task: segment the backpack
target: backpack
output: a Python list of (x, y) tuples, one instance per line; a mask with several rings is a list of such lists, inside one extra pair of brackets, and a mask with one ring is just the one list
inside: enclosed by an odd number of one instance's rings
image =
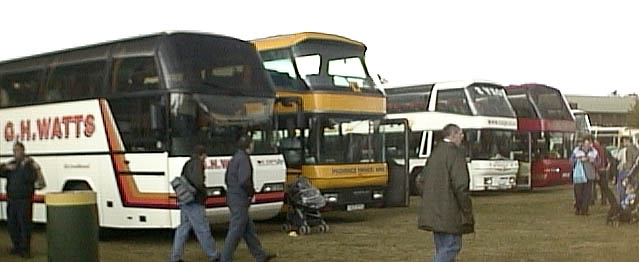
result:
[(179, 177), (174, 178), (170, 183), (176, 193), (177, 199), (178, 199), (178, 203), (183, 204), (189, 204), (195, 200), (195, 196), (196, 190), (191, 184), (186, 177), (182, 176), (177, 176)]

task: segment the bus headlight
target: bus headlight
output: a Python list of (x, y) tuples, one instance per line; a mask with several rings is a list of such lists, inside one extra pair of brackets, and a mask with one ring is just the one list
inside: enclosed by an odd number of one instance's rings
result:
[(266, 183), (262, 188), (260, 192), (266, 193), (269, 192), (279, 192), (284, 191), (284, 184), (282, 183)]
[(338, 194), (330, 193), (323, 195), (326, 200), (326, 202), (331, 203), (337, 203), (338, 201)]
[(372, 197), (374, 200), (383, 199), (384, 196), (383, 191), (379, 190), (381, 191), (373, 191), (372, 196)]
[(509, 184), (513, 185), (517, 182), (516, 181), (515, 177), (510, 177), (509, 180)]
[(484, 178), (484, 184), (490, 185), (493, 182), (491, 177), (488, 177)]
[(207, 197), (220, 197), (225, 195), (225, 189), (222, 187), (212, 187), (206, 189)]

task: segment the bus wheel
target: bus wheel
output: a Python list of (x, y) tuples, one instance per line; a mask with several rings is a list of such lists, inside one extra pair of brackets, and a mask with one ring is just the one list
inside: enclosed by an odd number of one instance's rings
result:
[(409, 177), (410, 181), (410, 186), (409, 184), (410, 190), (410, 195), (414, 196), (415, 195), (419, 195), (421, 194), (420, 189), (418, 186), (418, 182), (420, 181), (417, 181), (419, 175), (422, 171), (424, 169), (420, 168), (416, 168), (410, 175)]

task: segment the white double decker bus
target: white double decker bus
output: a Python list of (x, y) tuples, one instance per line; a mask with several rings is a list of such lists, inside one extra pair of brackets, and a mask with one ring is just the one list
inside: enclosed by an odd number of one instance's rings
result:
[[(195, 145), (202, 144), (207, 148), (208, 157), (206, 161), (207, 213), (212, 223), (227, 221), (229, 214), (225, 198), (224, 174), (231, 156), (236, 151), (235, 140), (241, 134), (249, 134), (257, 145), (251, 159), (254, 170), (255, 200), (249, 211), (255, 219), (267, 219), (277, 215), (283, 203), (286, 169), (283, 155), (276, 153), (273, 124), (274, 91), (253, 44), (228, 37), (195, 33), (162, 33), (8, 61), (0, 63), (0, 162), (7, 162), (11, 157), (13, 144), (17, 141), (24, 143), (28, 154), (41, 165), (48, 186), (34, 195), (34, 221), (46, 222), (44, 195), (49, 192), (80, 190), (96, 191), (100, 226), (116, 228), (174, 228), (181, 222), (174, 192), (168, 182), (179, 176)], [(7, 198), (4, 178), (0, 182), (0, 219), (6, 219), (5, 207)]]
[(443, 127), (450, 123), (456, 124), (464, 130), (465, 136), (464, 144), (466, 151), (470, 177), (470, 190), (475, 191), (511, 189), (515, 187), (515, 181), (519, 163), (513, 158), (512, 137), (517, 128), (517, 120), (513, 109), (509, 102), (502, 86), (487, 82), (463, 81), (456, 81), (431, 84), (390, 88), (385, 90), (387, 94), (387, 117), (393, 119), (407, 118), (411, 132), (409, 139), (410, 149), (409, 153), (410, 161), (409, 166), (411, 181), (411, 192), (418, 193), (414, 182), (425, 166), (432, 150), (437, 143), (443, 139), (442, 132)]

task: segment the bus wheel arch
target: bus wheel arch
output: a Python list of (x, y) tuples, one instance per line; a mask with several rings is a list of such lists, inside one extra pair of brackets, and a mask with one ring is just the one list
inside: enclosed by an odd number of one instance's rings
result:
[(63, 187), (62, 191), (76, 191), (89, 190), (93, 190), (89, 183), (87, 181), (83, 180), (70, 180), (66, 181)]

